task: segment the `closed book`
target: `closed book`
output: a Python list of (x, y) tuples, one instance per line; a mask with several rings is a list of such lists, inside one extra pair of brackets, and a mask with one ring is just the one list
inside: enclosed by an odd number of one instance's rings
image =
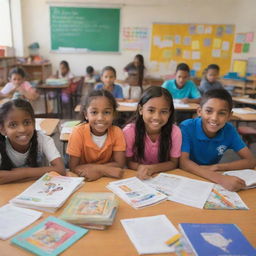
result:
[(214, 256), (239, 256), (256, 256), (256, 251), (235, 224), (208, 224), (186, 223), (179, 224), (181, 232), (190, 245), (192, 249), (196, 256), (207, 256), (205, 255)]
[(88, 230), (71, 224), (57, 218), (50, 216), (38, 225), (27, 231), (18, 235), (11, 240), (12, 243), (21, 247), (37, 255), (42, 256), (51, 256), (59, 254), (65, 250), (84, 235), (88, 232)]

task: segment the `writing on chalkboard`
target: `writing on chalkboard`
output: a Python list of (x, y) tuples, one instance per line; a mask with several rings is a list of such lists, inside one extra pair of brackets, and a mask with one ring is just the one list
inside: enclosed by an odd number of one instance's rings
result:
[(119, 51), (119, 39), (120, 17), (120, 9), (114, 8), (89, 8), (67, 7), (50, 7), (51, 35), (51, 46), (52, 50), (75, 51), (74, 49), (81, 49), (84, 51)]

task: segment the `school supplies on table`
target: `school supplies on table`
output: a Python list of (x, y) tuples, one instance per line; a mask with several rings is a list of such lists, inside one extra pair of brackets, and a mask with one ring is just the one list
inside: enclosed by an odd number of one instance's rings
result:
[(10, 200), (10, 202), (16, 206), (28, 208), (32, 208), (52, 212), (56, 211), (58, 208), (62, 206), (69, 196), (83, 184), (84, 177), (74, 177), (62, 176), (55, 172), (51, 172), (45, 174), (23, 192), (21, 194)]
[(144, 217), (140, 218), (124, 219), (121, 220), (121, 224), (122, 224), (128, 236), (137, 250), (139, 254), (152, 254), (163, 253), (174, 252), (174, 246), (169, 246), (165, 243), (169, 238), (175, 236), (173, 235), (179, 234), (177, 230), (168, 218), (164, 215), (158, 215), (156, 216)]
[(247, 189), (254, 188), (256, 187), (256, 171), (251, 169), (243, 169), (245, 170), (228, 171), (223, 173), (226, 175), (235, 176), (244, 180), (246, 184), (246, 187), (243, 189)]
[(217, 184), (215, 184), (209, 197), (206, 202), (204, 206), (204, 209), (219, 209), (238, 210), (238, 209), (242, 210), (246, 210), (250, 209), (247, 206), (236, 192), (232, 192), (225, 189), (221, 186)]
[(68, 84), (68, 80), (67, 79), (59, 78), (61, 79), (57, 78), (48, 78), (50, 79), (46, 79), (46, 85), (57, 86), (66, 85)]
[(42, 213), (34, 210), (21, 208), (14, 206), (10, 204), (6, 204), (0, 208), (0, 239), (4, 240), (7, 239), (16, 233), (20, 231), (31, 224), (35, 221), (42, 216)]
[(44, 256), (50, 256), (57, 255), (65, 250), (88, 232), (88, 230), (71, 224), (54, 217), (50, 216), (38, 225), (29, 230), (22, 233), (18, 235), (11, 240), (12, 243), (21, 247), (37, 255)]
[(73, 196), (70, 202), (59, 217), (60, 218), (71, 223), (79, 225), (93, 229), (104, 229), (108, 226), (112, 225), (117, 211), (118, 203), (116, 199), (114, 194), (109, 192), (101, 193), (100, 192), (96, 193), (79, 192)]
[(232, 109), (233, 113), (238, 114), (256, 114), (256, 110), (248, 108), (244, 109), (245, 108), (234, 108)]
[(224, 255), (226, 256), (237, 255), (256, 256), (256, 251), (244, 236), (236, 225), (232, 224), (207, 224), (185, 223), (180, 223), (179, 226), (182, 233), (190, 245), (192, 249), (196, 256), (204, 256), (208, 255), (215, 256)]
[(111, 182), (107, 185), (108, 190), (109, 189), (130, 205), (136, 209), (144, 207), (158, 203), (168, 198), (167, 197), (167, 196), (161, 193), (150, 187), (137, 178), (135, 177), (131, 177), (133, 178), (129, 178), (117, 181)]
[(168, 200), (174, 201), (180, 203), (194, 207), (200, 208), (202, 209), (212, 190), (214, 183), (206, 182), (188, 178), (181, 176), (171, 174), (161, 173), (156, 176), (156, 177), (143, 181), (146, 184), (152, 187), (158, 191), (168, 196)]
[(189, 108), (189, 104), (184, 103), (180, 100), (182, 99), (173, 99), (174, 106), (175, 110), (177, 108)]
[(138, 103), (139, 102), (118, 102), (118, 105), (122, 106), (133, 107), (137, 107)]
[(67, 121), (62, 124), (61, 125), (61, 134), (66, 134), (64, 133), (68, 134), (72, 133), (73, 128), (81, 122), (80, 120), (73, 120), (71, 121)]

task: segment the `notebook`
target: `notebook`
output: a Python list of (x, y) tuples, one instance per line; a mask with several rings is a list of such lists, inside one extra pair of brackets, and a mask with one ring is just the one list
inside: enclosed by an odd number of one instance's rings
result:
[(42, 256), (50, 256), (57, 255), (65, 250), (88, 232), (88, 230), (68, 223), (52, 216), (50, 216), (38, 225), (27, 231), (18, 235), (11, 240), (11, 244), (12, 243), (25, 249), (37, 255)]
[(256, 256), (256, 251), (244, 236), (236, 225), (232, 224), (208, 224), (186, 223), (180, 223), (179, 226), (182, 233), (190, 245), (193, 251), (196, 256), (204, 256), (208, 255), (215, 256), (232, 256), (236, 255), (251, 256)]

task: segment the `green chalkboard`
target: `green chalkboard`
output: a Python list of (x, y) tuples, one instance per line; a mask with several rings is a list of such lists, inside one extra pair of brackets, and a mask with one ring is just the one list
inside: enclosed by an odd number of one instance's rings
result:
[(50, 9), (50, 18), (51, 40), (51, 49), (54, 50), (69, 49), (67, 48), (76, 49), (86, 49), (90, 51), (95, 51), (118, 52), (119, 48), (120, 15), (120, 8), (94, 8), (72, 7), (51, 7)]

